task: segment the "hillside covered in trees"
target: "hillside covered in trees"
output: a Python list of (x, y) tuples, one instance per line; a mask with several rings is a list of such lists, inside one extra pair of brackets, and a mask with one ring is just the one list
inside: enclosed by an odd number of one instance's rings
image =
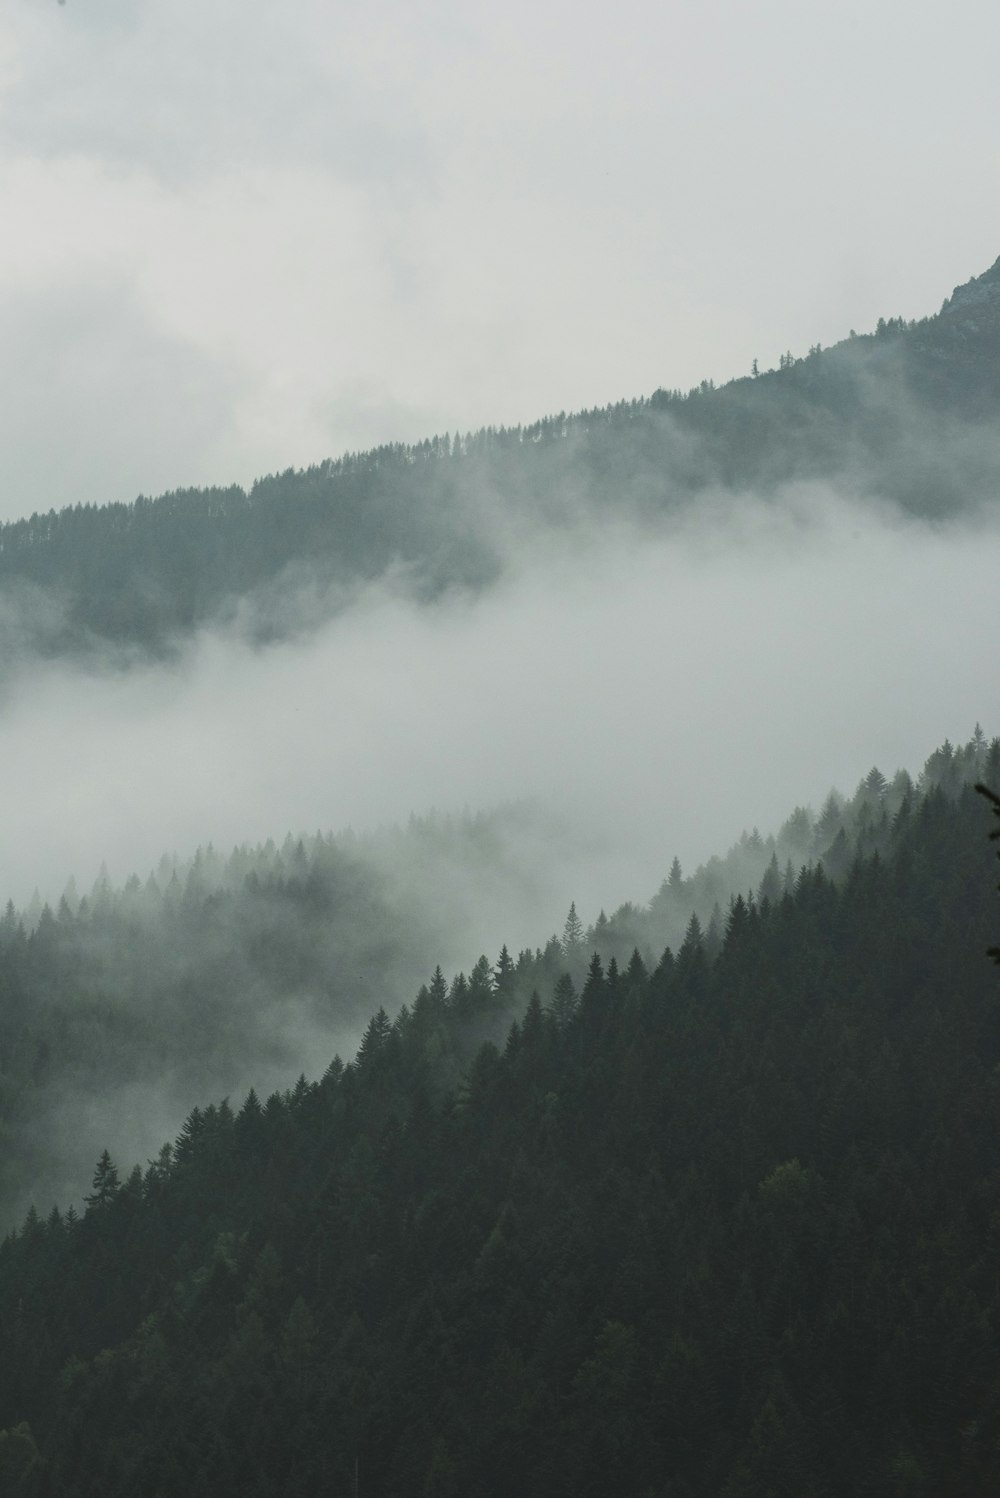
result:
[[(20, 1220), (27, 1208), (80, 1203), (93, 1155), (105, 1145), (130, 1157), (153, 1152), (199, 1099), (282, 1085), (299, 1072), (318, 1076), (336, 1049), (351, 1054), (372, 1012), (380, 1006), (395, 1014), (433, 967), (464, 968), (475, 992), (490, 985), (494, 962), (473, 945), (483, 905), (519, 923), (529, 918), (537, 849), (567, 835), (540, 807), (527, 804), (473, 817), (412, 819), (407, 828), (367, 834), (315, 835), (220, 855), (209, 846), (185, 863), (165, 857), (144, 882), (134, 875), (116, 889), (104, 874), (82, 899), (71, 879), (55, 910), (37, 900), (20, 913), (10, 901), (0, 923), (0, 1232)], [(1000, 758), (978, 727), (966, 745), (935, 750), (915, 782), (902, 770), (890, 782), (874, 767), (848, 799), (831, 792), (818, 813), (799, 806), (774, 835), (746, 832), (730, 850), (685, 875), (676, 857), (651, 900), (579, 916), (574, 903), (562, 932), (522, 931), (511, 959), (511, 989), (505, 1019), (527, 1003), (534, 988), (547, 993), (565, 969), (579, 985), (590, 953), (625, 968), (635, 950), (651, 970), (667, 945), (677, 951), (694, 919), (711, 957), (720, 950), (730, 901), (740, 894), (775, 900), (794, 888), (802, 868), (821, 864), (831, 877), (842, 878), (854, 858), (883, 850), (901, 807), (938, 786), (954, 797), (962, 783), (985, 777), (1000, 784)]]
[(30, 1498), (114, 1498), (337, 1493), (719, 1495), (984, 1495), (1000, 1485), (1000, 1388), (996, 1376), (1000, 1187), (994, 1143), (1000, 1116), (997, 972), (984, 953), (998, 926), (988, 809), (968, 780), (997, 771), (1000, 747), (977, 738), (936, 752), (917, 785), (868, 776), (822, 854), (786, 874), (763, 848), (759, 885), (729, 901), (711, 933), (691, 909), (681, 939), (650, 953), (660, 906), (676, 898), (678, 917), (701, 896), (678, 870), (645, 912), (621, 912), (585, 933), (573, 912), (562, 939), (447, 980), (439, 969), (396, 1015), (371, 1015), (356, 1056), (267, 1099), (205, 1100), (148, 1165), (100, 1155), (84, 1212), (32, 1213), (0, 1250), (0, 1472), (4, 1491)]
[(687, 393), (661, 390), (648, 397), (507, 429), (438, 436), (413, 446), (393, 444), (262, 478), (251, 487), (180, 491), (127, 504), (89, 503), (0, 525), (0, 591), (7, 666), (26, 653), (131, 662), (174, 654), (192, 631), (209, 623), (237, 630), (259, 642), (305, 630), (344, 607), (361, 588), (379, 580), (426, 600), (453, 589), (480, 590), (502, 575), (512, 552), (580, 528), (597, 533), (626, 524), (662, 529), (725, 502), (740, 504), (750, 495), (772, 502), (804, 486), (836, 485), (838, 492), (936, 521), (995, 506), (1000, 478), (1000, 450), (992, 417), (1000, 394), (1000, 260), (989, 271), (955, 291), (938, 315), (911, 323), (883, 318), (875, 331), (801, 357), (782, 356), (779, 368), (714, 387), (709, 380)]
[[(872, 767), (853, 791), (784, 812), (842, 747), (857, 775), (872, 722), (882, 745), (914, 742), (925, 714), (974, 712), (981, 683), (960, 665), (995, 647), (990, 548), (1000, 510), (1000, 261), (919, 322), (898, 319), (717, 388), (710, 383), (520, 426), (383, 446), (237, 486), (48, 512), (0, 525), (0, 727), (7, 770), (6, 877), (11, 889), (46, 891), (0, 914), (0, 1435), (0, 1498), (492, 1498), (536, 1493), (568, 1498), (975, 1498), (1000, 1491), (1000, 1250), (998, 919), (987, 785), (1000, 789), (1000, 738), (943, 743), (915, 774)], [(757, 808), (710, 835), (708, 810), (745, 791)], [(66, 872), (102, 855), (119, 871), (81, 890)], [(267, 829), (333, 824), (362, 830), (267, 839)], [(609, 866), (606, 909), (588, 908), (598, 854)], [(743, 819), (765, 822), (695, 867)]]

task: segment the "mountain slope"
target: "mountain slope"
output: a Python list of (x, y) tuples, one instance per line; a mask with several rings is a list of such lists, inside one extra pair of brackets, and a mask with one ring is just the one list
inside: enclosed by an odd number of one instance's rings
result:
[(1000, 740), (990, 747), (979, 729), (964, 747), (945, 745), (929, 758), (916, 784), (902, 771), (889, 783), (875, 767), (848, 800), (831, 793), (818, 816), (799, 806), (775, 836), (746, 832), (728, 852), (685, 875), (677, 860), (648, 904), (629, 902), (558, 938), (538, 926), (535, 910), (560, 861), (570, 875), (577, 846), (567, 829), (537, 806), (510, 807), (473, 818), (413, 818), (405, 830), (372, 835), (287, 837), (282, 847), (237, 848), (225, 859), (208, 847), (184, 865), (166, 858), (144, 884), (134, 876), (117, 889), (103, 876), (81, 901), (72, 881), (55, 911), (37, 902), (22, 914), (9, 905), (0, 928), (0, 1231), (20, 1220), (32, 1203), (44, 1214), (54, 1202), (79, 1204), (92, 1160), (103, 1146), (129, 1160), (154, 1153), (198, 1099), (284, 1085), (300, 1071), (315, 1077), (335, 1050), (351, 1053), (374, 1007), (396, 1011), (435, 965), (481, 975), (492, 968), (478, 940), (486, 922), (495, 932), (514, 925), (527, 944), (516, 954), (506, 1020), (525, 1007), (534, 987), (547, 994), (564, 969), (579, 987), (592, 952), (625, 968), (635, 949), (652, 969), (667, 945), (677, 951), (694, 919), (712, 956), (719, 950), (729, 901), (750, 891), (773, 900), (793, 889), (800, 870), (820, 862), (831, 876), (842, 879), (855, 856), (884, 851), (901, 807), (939, 785), (954, 796), (962, 783), (984, 776), (1000, 780)]
[(1000, 466), (995, 420), (1000, 402), (1000, 260), (991, 270), (956, 291), (938, 315), (918, 322), (881, 321), (876, 332), (797, 359), (784, 355), (779, 369), (714, 390), (709, 381), (685, 396), (674, 391), (522, 427), (388, 446), (261, 479), (250, 489), (189, 490), (105, 507), (83, 506), (0, 525), (0, 614), (8, 661), (19, 652), (111, 657), (120, 663), (177, 651), (191, 631), (210, 623), (239, 629), (258, 641), (309, 628), (338, 610), (363, 586), (387, 578), (426, 599), (451, 588), (481, 589), (502, 574), (511, 553), (550, 533), (620, 524), (667, 526), (703, 499), (748, 493), (772, 500), (790, 486), (821, 484), (939, 521), (997, 501)]
[(592, 958), (579, 996), (563, 981), (530, 1003), (499, 1048), (476, 1037), (505, 1023), (513, 975), (501, 962), (492, 981), (449, 992), (439, 975), (394, 1022), (374, 1016), (355, 1062), (278, 1097), (194, 1110), (172, 1150), (122, 1183), (110, 1159), (100, 1161), (86, 1216), (29, 1220), (0, 1253), (0, 1420), (7, 1492), (63, 1498), (301, 1493), (360, 1490), (377, 1494), (824, 1494), (986, 1494), (1000, 1481), (1000, 1396), (994, 1370), (1000, 1299), (993, 1260), (1000, 1213), (997, 977), (983, 950), (996, 923), (986, 808), (967, 785), (904, 802), (879, 853), (856, 860), (839, 887), (816, 868), (776, 900), (736, 900), (714, 960), (696, 929), (651, 972), (637, 955), (625, 971)]

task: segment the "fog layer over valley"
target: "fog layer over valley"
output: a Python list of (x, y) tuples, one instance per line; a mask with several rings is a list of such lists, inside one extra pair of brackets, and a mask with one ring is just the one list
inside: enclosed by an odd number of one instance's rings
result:
[[(635, 944), (653, 964), (667, 942), (677, 947), (693, 910), (708, 928), (715, 905), (759, 884), (774, 853), (779, 879), (829, 850), (839, 824), (823, 801), (832, 784), (851, 792), (876, 761), (890, 781), (899, 765), (917, 770), (945, 731), (965, 737), (989, 698), (984, 662), (1000, 621), (991, 561), (998, 535), (989, 520), (930, 523), (813, 487), (785, 490), (781, 504), (718, 500), (669, 535), (631, 525), (579, 528), (557, 545), (540, 533), (490, 589), (417, 599), (404, 582), (374, 584), (314, 632), (255, 648), (240, 630), (203, 630), (173, 662), (97, 671), (48, 660), (12, 679), (0, 721), (0, 748), (14, 794), (0, 810), (3, 886), (35, 931), (22, 963), (13, 919), (8, 989), (22, 996), (10, 1075), (34, 1080), (8, 1092), (6, 1198), (12, 1211), (80, 1198), (97, 1154), (107, 1143), (124, 1164), (150, 1157), (204, 1098), (289, 1087), (299, 1072), (320, 1076), (336, 1050), (349, 1056), (378, 1005), (394, 1013), (440, 965), (448, 980), (502, 949), (548, 952), (537, 981), (547, 1002), (566, 956), (549, 944), (574, 900), (589, 941), (625, 960)], [(677, 856), (685, 876), (752, 826), (777, 833), (800, 803), (816, 809), (772, 844), (750, 837), (706, 880), (657, 898)], [(354, 835), (317, 839), (308, 829), (350, 827)], [(42, 995), (52, 1022), (26, 1022)], [(34, 890), (57, 914), (40, 917)]]
[[(506, 943), (517, 979), (494, 1014), (496, 1039), (535, 985), (546, 1003), (566, 966), (578, 981), (588, 946), (625, 965), (634, 946), (650, 968), (696, 916), (717, 943), (731, 897), (754, 889), (776, 896), (818, 858), (839, 878), (854, 849), (875, 851), (889, 824), (932, 745), (990, 722), (990, 661), (1000, 624), (994, 560), (1000, 536), (1000, 452), (993, 425), (1000, 263), (922, 324), (892, 324), (759, 378), (504, 431), (355, 455), (254, 486), (39, 517), (0, 530), (0, 620), (4, 633), (0, 750), (9, 790), (0, 808), (0, 892), (12, 900), (2, 933), (7, 1026), (0, 1062), (7, 1161), (0, 1189), (7, 1211), (79, 1198), (96, 1152), (109, 1143), (126, 1164), (155, 1152), (204, 1098), (283, 1088), (352, 1052), (379, 1006), (393, 1014), (431, 980), (504, 987)], [(979, 773), (987, 743), (978, 727), (956, 772), (947, 751), (920, 786)]]
[(991, 181), (1000, 8), (888, 4), (527, 5), (236, 5), (234, 0), (9, 0), (0, 7), (0, 880), (0, 1498), (511, 1498), (970, 1498), (1000, 1493), (1000, 1035), (997, 859), (1000, 855), (1000, 216)]
[[(675, 852), (687, 866), (726, 846), (744, 825), (775, 826), (795, 802), (817, 801), (832, 784), (852, 786), (874, 760), (887, 770), (917, 765), (946, 732), (966, 734), (989, 698), (989, 655), (1000, 613), (991, 565), (999, 529), (992, 519), (929, 524), (806, 488), (778, 508), (750, 499), (704, 507), (696, 521), (670, 536), (611, 525), (526, 545), (518, 566), (483, 595), (459, 593), (422, 603), (384, 583), (365, 590), (352, 607), (308, 637), (257, 650), (232, 633), (202, 632), (178, 664), (102, 674), (39, 663), (11, 684), (0, 717), (0, 751), (14, 794), (0, 808), (0, 888), (22, 906), (37, 888), (54, 905), (69, 874), (89, 886), (104, 861), (115, 880), (149, 872), (162, 854), (283, 838), (290, 831), (372, 827), (436, 809), (452, 812), (534, 797), (575, 830), (565, 855), (548, 836), (530, 850), (534, 880), (552, 893), (532, 900), (539, 927), (524, 939), (542, 939), (574, 897), (584, 909), (653, 889)], [(477, 946), (495, 945), (512, 933), (504, 911), (483, 911)]]
[[(765, 906), (801, 893), (800, 882), (818, 863), (834, 881), (849, 878), (856, 857), (886, 856), (935, 796), (957, 801), (980, 776), (1000, 781), (1000, 738), (989, 744), (978, 726), (964, 747), (946, 743), (930, 756), (916, 782), (902, 769), (890, 781), (874, 766), (849, 798), (830, 792), (818, 814), (797, 806), (774, 836), (745, 832), (734, 846), (686, 876), (677, 857), (649, 902), (626, 902), (585, 926), (572, 902), (559, 934), (513, 955), (503, 943), (494, 962), (483, 954), (448, 984), (435, 958), (469, 949), (478, 909), (502, 912), (517, 931), (538, 923), (530, 902), (548, 896), (532, 855), (545, 844), (566, 855), (569, 841), (538, 806), (510, 807), (490, 816), (411, 819), (405, 831), (315, 837), (234, 850), (225, 860), (209, 847), (184, 864), (165, 857), (144, 885), (134, 876), (118, 889), (103, 874), (82, 900), (72, 879), (55, 913), (36, 899), (21, 917), (10, 904), (0, 925), (0, 1122), (6, 1147), (0, 1166), (0, 1218), (18, 1222), (31, 1202), (79, 1201), (90, 1163), (110, 1142), (122, 1160), (158, 1156), (164, 1136), (196, 1129), (199, 1097), (287, 1090), (292, 1075), (323, 1076), (335, 1047), (352, 1057), (361, 1034), (385, 1036), (389, 1012), (430, 1027), (426, 1060), (435, 1073), (434, 1092), (465, 1087), (464, 1066), (482, 1042), (504, 1043), (512, 1020), (542, 999), (564, 1023), (593, 962), (605, 962), (611, 987), (621, 971), (631, 981), (697, 946), (713, 961), (744, 897)], [(447, 1009), (458, 1028), (459, 1049), (439, 1054), (432, 1018)], [(981, 915), (974, 924), (982, 944), (987, 936)], [(551, 875), (551, 855), (538, 865)]]
[(366, 837), (315, 837), (236, 850), (224, 859), (208, 847), (184, 862), (164, 857), (151, 877), (114, 886), (104, 875), (81, 897), (72, 879), (54, 911), (36, 900), (19, 916), (10, 907), (0, 926), (0, 1114), (7, 1147), (0, 1162), (0, 1216), (22, 1214), (30, 1201), (78, 1201), (98, 1152), (108, 1143), (124, 1161), (155, 1155), (193, 1107), (207, 1097), (284, 1088), (301, 1072), (321, 1076), (337, 1050), (351, 1057), (370, 1015), (382, 1005), (394, 1014), (440, 961), (456, 968), (474, 944), (477, 907), (494, 907), (526, 925), (532, 897), (540, 892), (526, 855), (549, 832), (539, 811), (511, 808), (489, 817), (428, 818)]

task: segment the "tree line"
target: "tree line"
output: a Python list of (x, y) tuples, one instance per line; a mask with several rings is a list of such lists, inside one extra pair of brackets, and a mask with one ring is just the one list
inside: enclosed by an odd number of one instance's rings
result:
[(669, 525), (706, 494), (779, 499), (786, 486), (822, 480), (849, 494), (878, 494), (911, 514), (943, 520), (995, 502), (999, 464), (990, 422), (1000, 394), (1000, 304), (986, 301), (971, 318), (958, 305), (915, 323), (881, 319), (877, 330), (798, 359), (783, 354), (779, 368), (715, 387), (708, 380), (686, 393), (662, 389), (644, 397), (519, 425), (392, 444), (261, 477), (250, 487), (187, 489), (119, 504), (85, 503), (0, 524), (0, 585), (7, 658), (35, 653), (131, 662), (178, 653), (192, 631), (207, 625), (241, 629), (256, 643), (292, 635), (339, 611), (366, 583), (392, 575), (425, 601), (451, 588), (487, 588), (507, 566), (511, 526), (532, 546), (544, 533), (629, 519), (648, 527)]
[(84, 1212), (33, 1213), (0, 1249), (0, 1466), (7, 1491), (30, 1498), (158, 1498), (334, 1492), (388, 1495), (726, 1495), (980, 1495), (1000, 1483), (1000, 1394), (995, 1371), (998, 1319), (1000, 1028), (996, 972), (984, 952), (997, 927), (986, 807), (968, 783), (905, 798), (880, 849), (857, 852), (841, 876), (803, 866), (789, 889), (734, 897), (714, 953), (697, 921), (654, 963), (588, 954), (539, 980), (525, 1001), (510, 953), (450, 983), (439, 969), (398, 1014), (372, 1014), (356, 1056), (282, 1092), (198, 1106), (154, 1160), (131, 1169), (102, 1154)]

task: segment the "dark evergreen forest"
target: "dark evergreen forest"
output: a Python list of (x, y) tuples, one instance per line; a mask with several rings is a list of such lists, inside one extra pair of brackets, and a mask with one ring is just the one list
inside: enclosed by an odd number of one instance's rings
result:
[(193, 629), (210, 623), (239, 630), (260, 643), (307, 629), (341, 608), (365, 585), (382, 578), (426, 600), (452, 589), (481, 589), (502, 575), (510, 553), (549, 533), (633, 523), (670, 527), (695, 508), (749, 495), (774, 500), (791, 487), (824, 483), (865, 500), (874, 495), (910, 514), (941, 520), (995, 504), (1000, 478), (1000, 452), (993, 420), (1000, 388), (1000, 261), (956, 292), (939, 314), (913, 323), (883, 318), (875, 331), (799, 357), (783, 355), (778, 368), (715, 388), (710, 380), (689, 392), (669, 391), (573, 415), (562, 413), (525, 426), (435, 437), (413, 446), (388, 445), (259, 479), (248, 492), (240, 488), (180, 491), (127, 504), (85, 504), (0, 525), (0, 584), (7, 665), (26, 652), (129, 662), (175, 654)]
[[(81, 1203), (93, 1151), (108, 1144), (119, 1152), (153, 1151), (198, 1099), (272, 1085), (301, 1071), (318, 1076), (335, 1050), (352, 1051), (371, 1012), (381, 1004), (394, 1014), (434, 965), (460, 961), (478, 904), (519, 905), (513, 896), (529, 886), (535, 839), (561, 836), (539, 807), (527, 804), (466, 818), (431, 816), (382, 833), (312, 836), (235, 849), (225, 858), (208, 846), (186, 862), (164, 858), (149, 878), (114, 887), (104, 874), (81, 899), (72, 880), (54, 910), (37, 899), (23, 912), (9, 903), (0, 923), (0, 1232), (16, 1224), (31, 1204), (44, 1215), (53, 1204)], [(749, 892), (773, 900), (794, 887), (800, 868), (818, 863), (839, 878), (856, 855), (882, 849), (893, 817), (910, 797), (986, 776), (1000, 783), (1000, 769), (979, 727), (966, 745), (936, 750), (914, 783), (904, 770), (890, 781), (874, 767), (848, 799), (831, 792), (818, 814), (798, 807), (774, 836), (747, 831), (728, 852), (685, 874), (676, 858), (651, 900), (579, 917), (574, 903), (562, 933), (538, 933), (514, 958), (517, 1002), (526, 1004), (535, 985), (546, 991), (568, 964), (576, 983), (582, 981), (582, 952), (626, 965), (634, 950), (653, 968), (666, 945), (678, 949), (694, 917), (712, 955), (719, 949), (730, 899)], [(482, 954), (471, 977), (483, 983), (494, 962)]]
[[(317, 834), (163, 860), (152, 873), (7, 910), (0, 918), (0, 1330), (0, 1498), (502, 1498), (541, 1493), (556, 1498), (975, 1498), (1000, 1492), (1000, 971), (993, 813), (999, 813), (1000, 745), (977, 726), (968, 742), (939, 747), (915, 776), (872, 769), (850, 795), (831, 795), (690, 871), (663, 849), (663, 881), (646, 902), (568, 912), (560, 932), (512, 929), (496, 957), (464, 951), (472, 908), (532, 889), (531, 847), (550, 835), (544, 808), (527, 804), (368, 833)], [(876, 330), (717, 388), (711, 383), (517, 427), (387, 446), (233, 487), (51, 512), (0, 526), (0, 674), (27, 684), (41, 656), (100, 671), (174, 660), (207, 627), (262, 645), (314, 629), (376, 583), (422, 601), (489, 588), (543, 537), (665, 534), (697, 515), (701, 535), (746, 507), (828, 492), (942, 527), (994, 511), (1000, 487), (1000, 261), (922, 321), (881, 320)]]
[(997, 1380), (1000, 1070), (997, 973), (985, 951), (998, 926), (988, 809), (966, 778), (978, 766), (997, 772), (1000, 742), (946, 750), (889, 813), (886, 784), (871, 776), (869, 811), (835, 836), (836, 855), (732, 900), (711, 941), (694, 914), (681, 941), (656, 957), (600, 955), (572, 915), (560, 942), (446, 980), (439, 969), (393, 1019), (382, 1008), (370, 1018), (356, 1057), (272, 1097), (206, 1101), (146, 1166), (100, 1157), (84, 1212), (32, 1213), (0, 1251), (0, 1464), (4, 1491), (37, 1498), (344, 1493), (725, 1495), (988, 1494), (1000, 1484), (1000, 1385)]

